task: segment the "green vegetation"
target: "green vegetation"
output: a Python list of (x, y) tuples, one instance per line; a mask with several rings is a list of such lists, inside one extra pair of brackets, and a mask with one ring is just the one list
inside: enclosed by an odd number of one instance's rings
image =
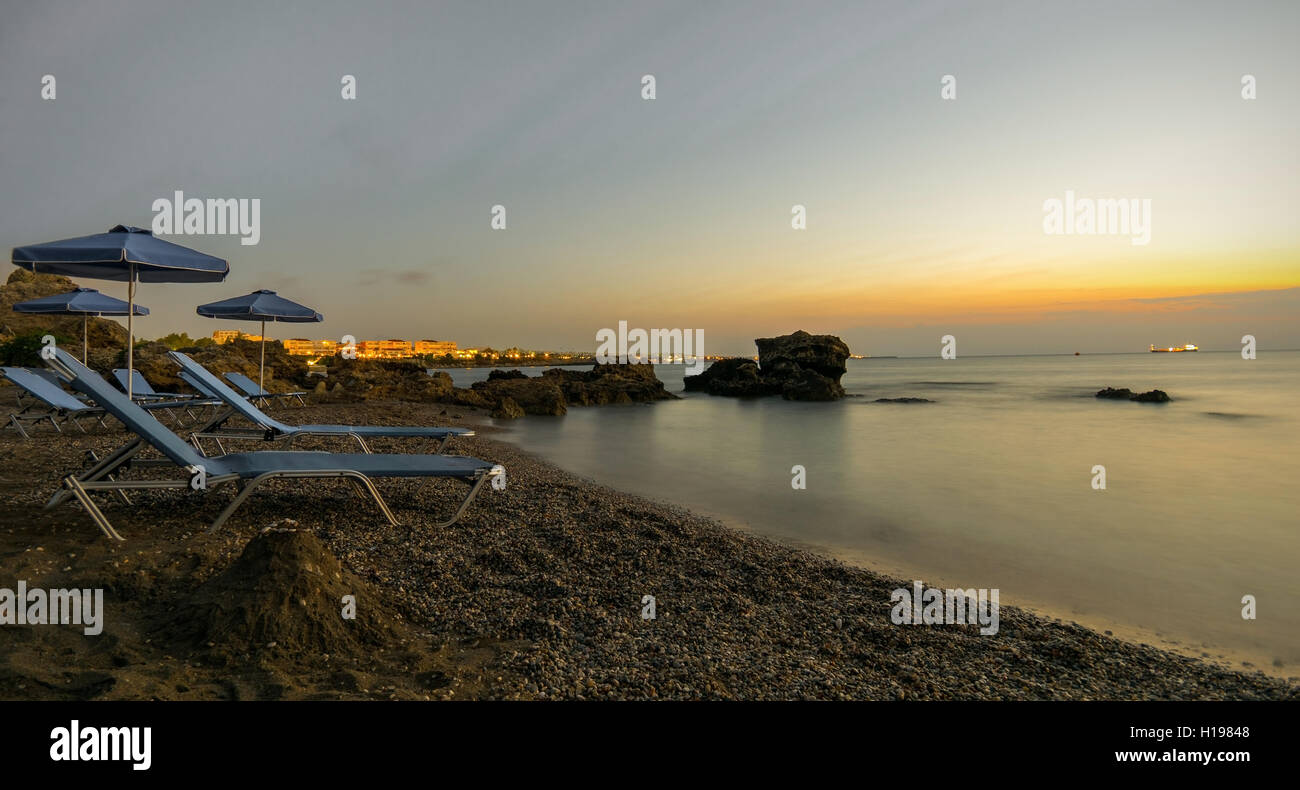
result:
[(172, 333), (160, 338), (156, 341), (165, 345), (172, 350), (179, 350), (189, 348), (200, 348), (215, 345), (215, 341), (208, 337), (202, 337), (197, 339), (193, 339), (186, 333)]
[[(29, 367), (38, 367), (43, 365), (40, 354), (43, 345), (42, 338), (50, 332), (38, 330), (34, 332), (19, 335), (0, 343), (0, 363), (6, 366)], [(71, 339), (64, 336), (55, 335), (55, 342), (60, 346), (70, 346), (75, 342), (79, 347), (80, 341)]]

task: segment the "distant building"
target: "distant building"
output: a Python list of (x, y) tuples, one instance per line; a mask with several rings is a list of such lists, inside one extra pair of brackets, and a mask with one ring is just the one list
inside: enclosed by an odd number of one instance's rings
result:
[(289, 355), (302, 356), (332, 356), (337, 350), (339, 344), (335, 341), (329, 340), (311, 340), (303, 338), (294, 338), (282, 341), (284, 348)]
[(450, 341), (420, 340), (415, 342), (414, 347), (414, 355), (424, 355), (441, 356), (449, 354), (455, 354), (457, 350), (457, 343)]
[(237, 339), (241, 339), (253, 341), (261, 341), (263, 337), (259, 336), (250, 335), (238, 330), (217, 330), (212, 333), (212, 340), (218, 344), (224, 344)]
[(361, 341), (356, 344), (357, 358), (362, 359), (404, 359), (413, 356), (411, 342), (399, 339), (390, 339), (377, 341)]

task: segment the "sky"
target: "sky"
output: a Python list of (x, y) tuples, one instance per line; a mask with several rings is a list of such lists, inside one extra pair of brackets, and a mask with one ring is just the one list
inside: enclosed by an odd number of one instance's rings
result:
[[(753, 354), (752, 339), (800, 330), (841, 335), (856, 354), (939, 354), (942, 335), (955, 335), (961, 354), (1139, 351), (1151, 343), (1239, 349), (1242, 334), (1256, 335), (1260, 349), (1300, 347), (1300, 82), (1300, 4), (1293, 2), (547, 2), (18, 3), (0, 0), (0, 248), (106, 231), (116, 223), (151, 227), (158, 198), (258, 198), (260, 241), (245, 246), (233, 235), (172, 235), (168, 239), (229, 260), (232, 272), (224, 284), (140, 286), (137, 298), (153, 312), (137, 326), (142, 337), (240, 327), (196, 316), (196, 305), (267, 287), (324, 313), (323, 325), (275, 327), (271, 337), (440, 339), (476, 346), (595, 350), (597, 330), (616, 327), (704, 329), (706, 354)], [(1150, 241), (1136, 246), (1131, 234), (1047, 234), (1044, 202), (1076, 197), (1150, 200)], [(356, 99), (342, 98), (343, 75), (356, 77)], [(1256, 99), (1242, 98), (1242, 75), (1255, 77)], [(82, 283), (123, 297), (124, 283)], [(806, 229), (791, 227), (795, 205), (806, 207)], [(643, 99), (643, 75), (655, 76), (655, 99)], [(44, 75), (55, 76), (55, 99), (42, 98)], [(944, 75), (955, 77), (955, 99), (942, 98)], [(505, 207), (505, 229), (490, 226), (496, 205)]]

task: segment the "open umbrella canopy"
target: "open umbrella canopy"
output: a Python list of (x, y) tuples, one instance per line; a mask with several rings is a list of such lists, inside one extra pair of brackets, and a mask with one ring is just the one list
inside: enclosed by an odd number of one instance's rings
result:
[(199, 306), (195, 311), (202, 317), (262, 321), (261, 344), (261, 359), (259, 369), (259, 387), (264, 388), (265, 356), (265, 322), (272, 321), (302, 323), (323, 321), (323, 315), (310, 308), (279, 296), (274, 291), (262, 289), (246, 295)]
[[(12, 263), (35, 273), (57, 274), (75, 278), (85, 278), (127, 282), (128, 371), (133, 370), (134, 334), (133, 330), (135, 282), (219, 282), (230, 272), (228, 262), (155, 237), (150, 230), (118, 224), (105, 233), (13, 248)], [(132, 378), (128, 372), (128, 396), (133, 395), (131, 384)]]
[(74, 278), (88, 278), (114, 281), (167, 282), (215, 282), (224, 280), (229, 271), (229, 264), (224, 260), (154, 237), (151, 231), (132, 226), (118, 225), (105, 233), (13, 248), (12, 263), (36, 273), (59, 274)]
[(149, 309), (139, 305), (129, 306), (127, 302), (104, 294), (95, 289), (85, 288), (78, 288), (69, 292), (30, 300), (13, 304), (12, 309), (17, 312), (40, 314), (101, 316), (126, 316), (129, 309), (133, 309), (136, 316), (149, 315)]
[(94, 289), (78, 288), (70, 292), (25, 301), (13, 304), (12, 309), (17, 312), (36, 314), (59, 315), (80, 315), (83, 319), (83, 363), (87, 362), (88, 350), (88, 317), (93, 316), (121, 316), (130, 313), (134, 315), (148, 315), (149, 309), (138, 305), (130, 305), (126, 302), (103, 294)]
[(199, 306), (196, 311), (200, 316), (238, 320), (298, 322), (323, 322), (323, 316), (315, 310), (279, 296), (272, 290), (259, 290), (247, 295), (228, 299)]

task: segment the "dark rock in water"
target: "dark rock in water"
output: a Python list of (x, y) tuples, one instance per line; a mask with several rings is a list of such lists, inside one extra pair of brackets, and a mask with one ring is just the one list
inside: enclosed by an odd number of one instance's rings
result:
[(789, 335), (756, 339), (759, 355), (758, 362), (743, 358), (719, 360), (699, 375), (684, 377), (686, 391), (703, 391), (712, 395), (735, 396), (753, 396), (777, 394), (788, 400), (828, 401), (844, 397), (845, 393), (839, 380), (846, 371), (846, 362), (850, 354), (848, 347), (839, 338), (829, 335), (812, 335), (801, 330)]
[(812, 335), (801, 330), (788, 335), (771, 338), (755, 339), (759, 357), (758, 364), (765, 378), (793, 376), (800, 370), (810, 370), (832, 380), (837, 384), (846, 371), (846, 361), (850, 355), (850, 350), (842, 340), (832, 335)]
[[(447, 399), (454, 389), (450, 375), (441, 371), (431, 372), (415, 361), (387, 360), (351, 360), (335, 357), (329, 360), (328, 377), (330, 388), (329, 401), (400, 400), (416, 402), (435, 402)], [(209, 370), (220, 370), (209, 365)], [(227, 342), (222, 348), (233, 345)], [(270, 356), (268, 344), (268, 365)]]
[[(494, 413), (502, 408), (505, 400), (510, 400), (516, 408), (527, 414), (546, 416), (560, 416), (567, 412), (564, 395), (558, 386), (542, 377), (524, 377), (518, 378), (504, 377), (472, 384), (471, 391), (477, 393)], [(512, 410), (508, 406), (501, 410), (503, 414)]]
[(716, 361), (700, 374), (684, 377), (685, 391), (703, 391), (713, 395), (742, 397), (772, 394), (764, 389), (757, 363), (749, 358), (730, 358)]
[(582, 406), (643, 403), (678, 398), (668, 392), (649, 364), (624, 363), (620, 364), (595, 364), (590, 371), (559, 369), (545, 370), (541, 376), (531, 377), (517, 371), (493, 371), (487, 380), (473, 384), (469, 390), (455, 390), (452, 396), (455, 402), (489, 409), (494, 417), (511, 418), (524, 415), (558, 416), (565, 414), (569, 405)]
[(507, 396), (502, 398), (495, 408), (490, 413), (490, 417), (501, 419), (515, 419), (525, 416), (525, 411), (511, 397)]
[(595, 363), (590, 371), (578, 371), (559, 368), (544, 371), (541, 379), (555, 383), (561, 390), (567, 402), (578, 406), (641, 403), (678, 398), (667, 390), (655, 374), (653, 365), (634, 363), (617, 363), (605, 364)]
[(1133, 396), (1132, 400), (1145, 403), (1161, 403), (1168, 402), (1172, 399), (1164, 391), (1156, 389), (1145, 393), (1138, 394)]
[[(782, 397), (787, 400), (812, 401), (829, 401), (844, 397), (844, 390), (837, 380), (808, 369), (793, 368), (783, 379), (781, 390)], [(770, 377), (766, 380), (771, 381)]]
[(923, 398), (907, 397), (902, 397), (898, 398), (880, 398), (875, 400), (876, 403), (934, 403), (935, 401)]
[(1117, 389), (1108, 387), (1096, 393), (1097, 398), (1126, 400), (1147, 403), (1163, 403), (1171, 400), (1167, 393), (1158, 389), (1143, 393), (1134, 393), (1128, 388)]

